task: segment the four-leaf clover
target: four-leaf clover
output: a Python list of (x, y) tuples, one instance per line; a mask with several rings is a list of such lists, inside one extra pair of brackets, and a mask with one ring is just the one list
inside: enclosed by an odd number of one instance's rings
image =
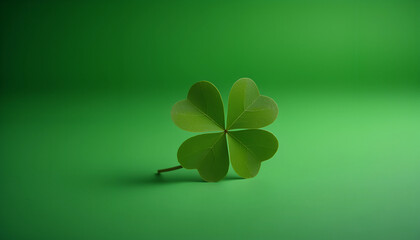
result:
[(254, 81), (248, 78), (242, 78), (234, 83), (229, 95), (227, 120), (225, 124), (223, 103), (219, 91), (212, 83), (205, 81), (197, 82), (190, 88), (187, 99), (177, 102), (173, 107), (171, 113), (173, 122), (181, 129), (192, 132), (214, 132), (200, 135), (189, 138), (180, 146), (177, 154), (178, 160), (182, 167), (188, 169), (197, 169), (200, 175), (205, 181), (214, 182), (218, 181), (225, 177), (229, 168), (229, 158), (235, 173), (244, 178), (250, 178), (257, 175), (262, 161), (270, 159), (278, 149), (278, 141), (272, 133), (259, 129), (270, 124), (277, 118), (278, 108), (273, 99), (261, 95)]

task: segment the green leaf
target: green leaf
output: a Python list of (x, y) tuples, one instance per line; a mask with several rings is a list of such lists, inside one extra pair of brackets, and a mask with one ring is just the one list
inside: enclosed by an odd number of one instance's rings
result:
[[(241, 128), (258, 128), (266, 126), (274, 121), (278, 113), (277, 104), (269, 97), (261, 96), (255, 83), (251, 79), (241, 78), (233, 85), (229, 97), (229, 105), (226, 131), (225, 126), (223, 105), (220, 93), (214, 85), (206, 81), (198, 82), (191, 87), (186, 100), (179, 101), (173, 106), (171, 114), (174, 123), (182, 129), (194, 132), (221, 131), (217, 133), (212, 133), (200, 135), (187, 139), (178, 150), (178, 160), (182, 167), (188, 169), (197, 169), (200, 175), (204, 180), (213, 182), (218, 181), (226, 176), (229, 166), (229, 157), (235, 171), (240, 177), (249, 178), (257, 175), (262, 161), (271, 158), (277, 150), (278, 144), (276, 137), (268, 131), (256, 129), (240, 130), (231, 130)], [(176, 167), (169, 170), (180, 169)]]
[(225, 126), (224, 113), (222, 100), (219, 92), (215, 86), (211, 83), (206, 81), (202, 81), (193, 85), (190, 89), (187, 98), (176, 103), (173, 107), (171, 113), (172, 119), (175, 124), (182, 129), (192, 132), (223, 131)]
[(228, 136), (230, 159), (233, 168), (238, 175), (245, 178), (250, 178), (256, 176), (259, 170), (262, 161), (269, 159), (276, 153), (278, 146), (278, 142), (275, 136), (271, 133), (267, 131), (259, 129), (246, 130), (232, 131), (227, 134)]
[(260, 95), (259, 91), (254, 81), (248, 78), (241, 78), (234, 84), (230, 92), (228, 106), (227, 125), (227, 129), (252, 128), (262, 128), (272, 123), (276, 119), (278, 112), (278, 108), (274, 100), (268, 97)]
[(226, 176), (229, 166), (229, 160), (226, 137), (223, 131), (220, 133), (212, 133), (195, 136), (186, 140), (180, 147), (177, 154), (179, 163), (186, 169), (197, 169), (201, 177), (205, 180), (211, 182), (215, 182), (220, 180)]

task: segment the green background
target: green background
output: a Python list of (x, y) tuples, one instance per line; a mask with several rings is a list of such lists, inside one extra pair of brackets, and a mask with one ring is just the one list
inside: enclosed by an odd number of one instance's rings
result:
[[(420, 239), (420, 1), (172, 1), (64, 1), (1, 1), (0, 9), (0, 239), (11, 239), (310, 239)], [(185, 98), (190, 85), (201, 80), (211, 81), (220, 89), (225, 105), (231, 85), (242, 76), (255, 80), (262, 94), (272, 97), (279, 105), (279, 118), (267, 128), (279, 139), (279, 149), (274, 158), (263, 163), (259, 175), (252, 179), (242, 180), (230, 169), (227, 178), (217, 183), (204, 183), (196, 171), (182, 169), (159, 176), (153, 175), (157, 169), (177, 165), (176, 152), (182, 142), (195, 134), (182, 131), (171, 122), (170, 109), (175, 102)]]

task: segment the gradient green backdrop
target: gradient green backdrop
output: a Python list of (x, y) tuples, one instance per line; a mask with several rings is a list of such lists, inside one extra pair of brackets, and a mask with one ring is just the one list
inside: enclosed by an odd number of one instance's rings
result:
[[(420, 239), (420, 6), (416, 0), (373, 1), (124, 1), (1, 1), (0, 9), (0, 239), (40, 239), (44, 240), (107, 239), (363, 239)], [(279, 149), (274, 158), (264, 163), (258, 177), (241, 181), (231, 169), (226, 179), (218, 183), (203, 183), (196, 171), (182, 169), (155, 177), (156, 169), (177, 165), (176, 152), (180, 144), (193, 134), (182, 131), (171, 122), (170, 109), (175, 102), (184, 98), (193, 82), (209, 80), (219, 88), (225, 103), (231, 86), (239, 77), (250, 77), (258, 83), (262, 94), (272, 97), (279, 105), (278, 121), (266, 128), (279, 138)]]

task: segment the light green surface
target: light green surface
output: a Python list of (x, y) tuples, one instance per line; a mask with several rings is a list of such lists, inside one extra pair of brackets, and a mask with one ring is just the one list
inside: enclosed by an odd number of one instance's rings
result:
[(420, 150), (418, 146), (420, 139), (420, 99), (416, 91), (361, 93), (317, 93), (303, 92), (270, 94), (279, 103), (280, 117), (268, 129), (276, 134), (279, 140), (279, 150), (274, 158), (264, 163), (256, 178), (240, 180), (231, 168), (227, 178), (217, 183), (204, 183), (196, 171), (182, 169), (155, 177), (156, 169), (177, 165), (176, 155), (179, 145), (187, 138), (195, 134), (178, 129), (171, 121), (169, 111), (178, 96), (150, 104), (136, 97), (129, 98), (89, 97), (51, 99), (30, 97), (8, 100), (2, 107), (1, 142), (1, 220), (2, 235), (10, 239), (113, 239), (117, 237), (123, 239), (151, 238), (155, 237), (193, 239), (235, 238), (274, 237), (293, 239), (417, 239), (418, 233), (420, 189), (418, 188), (420, 167)]
[[(377, 1), (162, 1), (34, 1), (0, 1), (0, 239), (22, 240), (129, 239), (317, 239), (420, 240), (420, 146), (420, 13), (419, 1), (403, 0)], [(177, 165), (177, 151), (182, 142), (196, 134), (182, 131), (171, 121), (171, 107), (185, 97), (189, 87), (197, 81), (208, 80), (217, 86), (226, 105), (232, 83), (243, 76), (256, 81), (263, 95), (272, 97), (279, 106), (278, 120), (266, 128), (278, 138), (279, 148), (274, 158), (265, 162), (256, 178), (241, 180), (231, 168), (226, 179), (216, 183), (203, 182), (196, 170), (180, 170), (155, 176), (155, 170)]]

